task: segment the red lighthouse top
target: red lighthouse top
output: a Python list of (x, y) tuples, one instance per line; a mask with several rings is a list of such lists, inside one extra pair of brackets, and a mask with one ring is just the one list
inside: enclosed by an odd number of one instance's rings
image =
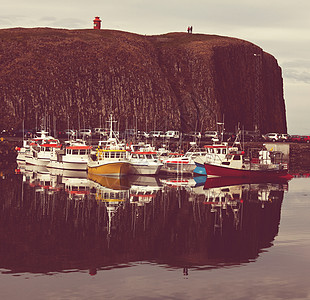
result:
[(95, 17), (94, 21), (93, 19), (94, 25), (94, 29), (99, 29), (100, 31), (101, 26), (101, 22), (100, 17)]

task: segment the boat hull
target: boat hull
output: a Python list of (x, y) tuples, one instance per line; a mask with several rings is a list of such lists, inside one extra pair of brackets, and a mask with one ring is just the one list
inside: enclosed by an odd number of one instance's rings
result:
[(49, 158), (45, 158), (31, 157), (26, 156), (25, 159), (26, 164), (33, 165), (43, 166), (47, 166), (50, 161), (50, 159)]
[(290, 176), (287, 169), (277, 169), (255, 170), (248, 170), (232, 168), (205, 163), (204, 164), (207, 176), (210, 177), (236, 177), (251, 178), (264, 179), (278, 177), (285, 178), (289, 178)]
[(104, 187), (115, 190), (128, 190), (130, 187), (130, 182), (129, 177), (125, 176), (120, 177), (110, 176), (106, 176), (88, 173), (88, 179), (89, 179), (99, 184)]
[(132, 164), (131, 167), (130, 172), (131, 174), (146, 175), (154, 175), (158, 174), (162, 166), (163, 165), (146, 165)]
[(195, 165), (196, 165), (195, 169), (193, 171), (194, 175), (200, 175), (205, 176), (207, 175), (205, 167), (203, 163), (199, 163), (195, 161)]
[(164, 170), (176, 172), (193, 172), (195, 168), (195, 163), (183, 162), (175, 163), (165, 163), (163, 169)]
[(46, 166), (49, 168), (53, 168), (67, 170), (87, 171), (87, 161), (81, 162), (62, 162), (52, 161)]
[(127, 175), (130, 173), (130, 169), (131, 167), (129, 162), (117, 161), (119, 162), (109, 162), (95, 161), (93, 162), (88, 164), (88, 173), (92, 174), (110, 176), (120, 176)]

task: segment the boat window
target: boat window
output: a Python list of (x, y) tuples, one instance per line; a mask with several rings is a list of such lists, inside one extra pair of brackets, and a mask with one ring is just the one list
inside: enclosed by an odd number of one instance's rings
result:
[(221, 149), (216, 149), (217, 154), (220, 154), (221, 153)]
[(214, 153), (214, 149), (212, 148), (210, 148), (210, 153)]
[(234, 155), (233, 160), (240, 160), (240, 158), (241, 160), (240, 155)]
[(74, 155), (78, 155), (78, 150), (76, 149), (72, 151), (73, 156)]
[(222, 149), (222, 154), (226, 154), (226, 152), (227, 154), (226, 149)]
[(115, 158), (115, 152), (111, 152), (110, 155), (111, 158)]
[(86, 150), (82, 149), (80, 151), (80, 155), (85, 155), (86, 154)]
[(144, 155), (143, 154), (139, 154), (139, 158), (142, 159), (144, 158)]
[(152, 159), (153, 158), (151, 154), (147, 154), (146, 157), (148, 159)]
[(115, 158), (120, 158), (121, 154), (122, 153), (116, 152), (115, 154)]

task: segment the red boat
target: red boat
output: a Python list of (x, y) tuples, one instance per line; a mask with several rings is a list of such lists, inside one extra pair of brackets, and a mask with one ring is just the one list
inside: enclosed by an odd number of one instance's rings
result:
[(274, 151), (260, 150), (256, 149), (256, 151), (251, 152), (252, 156), (245, 156), (245, 152), (240, 151), (226, 155), (225, 159), (217, 162), (205, 162), (204, 164), (206, 172), (208, 177), (237, 177), (261, 179), (265, 179), (277, 177), (278, 178), (285, 178), (289, 179), (292, 177), (288, 173), (288, 167), (287, 163), (282, 163), (283, 154), (278, 151)]

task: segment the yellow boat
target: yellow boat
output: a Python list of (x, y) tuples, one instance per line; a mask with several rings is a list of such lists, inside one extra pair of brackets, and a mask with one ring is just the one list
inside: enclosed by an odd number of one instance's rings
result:
[(107, 141), (103, 145), (102, 149), (98, 148), (96, 152), (96, 156), (94, 160), (91, 156), (88, 161), (88, 173), (93, 174), (107, 176), (121, 176), (129, 174), (130, 168), (131, 170), (131, 165), (127, 156), (127, 152), (124, 146), (121, 145), (117, 137), (113, 131), (113, 119), (111, 114), (110, 121), (110, 135)]
[(127, 155), (126, 150), (120, 149), (98, 149), (96, 155), (96, 160), (89, 159), (88, 164), (88, 173), (100, 175), (117, 176), (121, 176), (129, 174), (130, 168), (130, 164), (128, 158), (127, 160)]

